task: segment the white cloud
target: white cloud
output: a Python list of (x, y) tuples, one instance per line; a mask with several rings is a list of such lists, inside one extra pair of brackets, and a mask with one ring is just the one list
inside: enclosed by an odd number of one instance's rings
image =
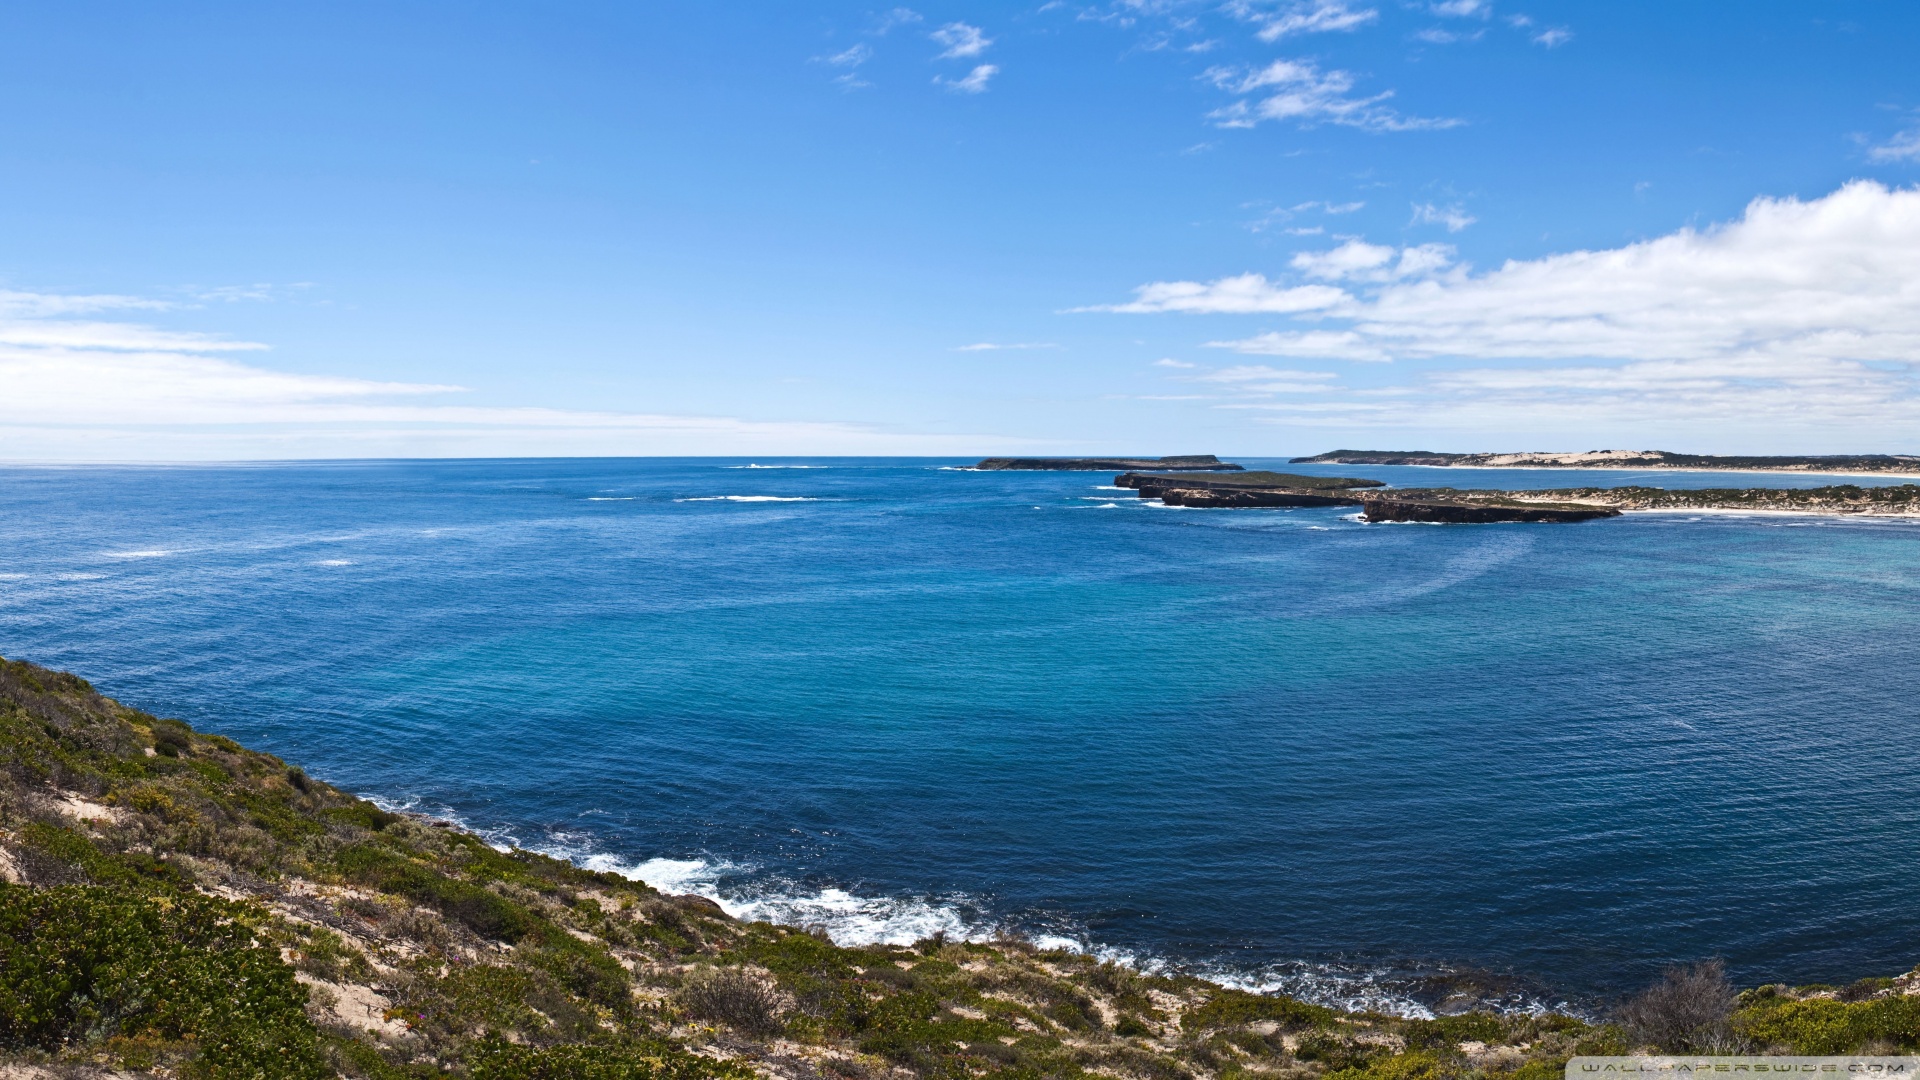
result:
[(873, 49), (865, 43), (858, 43), (844, 51), (825, 58), (824, 62), (833, 66), (850, 67), (855, 67), (870, 59), (873, 54)]
[(1308, 201), (1289, 208), (1294, 212), (1304, 212), (1317, 209), (1324, 213), (1331, 215), (1339, 215), (1357, 211), (1365, 207), (1366, 203), (1362, 201), (1355, 201), (1337, 204), (1323, 201)]
[(265, 349), (265, 345), (138, 324), (61, 319), (72, 312), (167, 309), (168, 303), (120, 296), (68, 296), (6, 291), (0, 297), (0, 459), (145, 459), (647, 453), (880, 452), (971, 452), (988, 441), (1031, 445), (1031, 440), (930, 437), (847, 423), (752, 421), (733, 418), (450, 404), (434, 399), (466, 392), (463, 387), (281, 371), (208, 353)]
[(1242, 98), (1208, 115), (1219, 127), (1250, 128), (1265, 120), (1284, 120), (1307, 126), (1324, 122), (1373, 131), (1398, 131), (1443, 129), (1459, 125), (1459, 120), (1403, 116), (1382, 104), (1393, 95), (1390, 90), (1368, 97), (1352, 97), (1355, 80), (1350, 73), (1340, 70), (1320, 71), (1312, 62), (1280, 59), (1258, 69), (1219, 67), (1208, 70), (1204, 75), (1220, 88)]
[(1884, 144), (1871, 148), (1868, 153), (1869, 159), (1876, 162), (1920, 161), (1920, 124), (1897, 134)]
[(1491, 13), (1491, 6), (1488, 0), (1446, 0), (1431, 5), (1431, 9), (1434, 14), (1452, 17), (1472, 17), (1487, 18)]
[(896, 7), (885, 13), (878, 20), (874, 32), (879, 35), (883, 35), (900, 26), (922, 22), (923, 18), (919, 13), (904, 7)]
[(1383, 245), (1374, 245), (1352, 238), (1339, 247), (1323, 252), (1303, 252), (1295, 255), (1290, 262), (1291, 267), (1307, 276), (1327, 280), (1387, 281), (1430, 274), (1452, 264), (1453, 249), (1447, 245), (1431, 244), (1398, 249)]
[(1328, 307), (1348, 300), (1347, 294), (1341, 289), (1322, 285), (1307, 285), (1288, 288), (1273, 285), (1261, 274), (1245, 274), (1208, 283), (1190, 282), (1156, 282), (1136, 288), (1134, 301), (1123, 304), (1073, 309), (1088, 312), (1152, 313), (1173, 312), (1203, 314), (1290, 313), (1309, 311)]
[(868, 88), (874, 85), (861, 77), (858, 71), (859, 67), (872, 57), (874, 50), (865, 43), (857, 43), (840, 53), (815, 59), (831, 66), (845, 69), (842, 73), (834, 77), (833, 82), (848, 90)]
[[(1478, 274), (1462, 266), (1403, 278), (1382, 277), (1407, 257), (1360, 241), (1301, 257), (1297, 271), (1345, 283), (1338, 298), (1294, 314), (1316, 325), (1209, 343), (1247, 354), (1315, 360), (1456, 362), (1430, 375), (1369, 391), (1351, 391), (1310, 422), (1456, 426), (1511, 431), (1528, 424), (1552, 432), (1637, 430), (1648, 425), (1702, 424), (1770, 439), (1789, 429), (1850, 447), (1869, 437), (1912, 450), (1920, 409), (1920, 190), (1857, 181), (1819, 199), (1756, 198), (1739, 219), (1703, 231), (1690, 228), (1624, 247), (1515, 260)], [(1227, 310), (1204, 302), (1214, 287), (1194, 282), (1160, 282), (1149, 288), (1187, 300), (1188, 308), (1123, 305), (1116, 310)], [(1287, 290), (1260, 280), (1270, 293)]]
[(1532, 37), (1533, 42), (1544, 46), (1550, 49), (1566, 43), (1574, 38), (1572, 32), (1564, 28), (1550, 28)]
[(996, 65), (984, 64), (975, 67), (963, 78), (955, 80), (935, 76), (934, 83), (955, 92), (974, 94), (983, 93), (988, 87), (989, 80), (1000, 70)]
[(1153, 366), (1181, 369), (1189, 369), (1196, 368), (1198, 365), (1170, 358), (1163, 358), (1153, 362)]
[(986, 37), (980, 28), (961, 22), (954, 22), (945, 25), (929, 34), (930, 38), (945, 49), (939, 55), (939, 59), (970, 58), (978, 56), (992, 44), (992, 39)]
[(1354, 331), (1313, 330), (1288, 332), (1269, 332), (1247, 339), (1207, 342), (1208, 347), (1227, 348), (1246, 354), (1318, 360), (1343, 360), (1353, 362), (1388, 362), (1394, 358), (1390, 352)]
[(1260, 25), (1256, 36), (1262, 41), (1273, 42), (1290, 35), (1306, 33), (1350, 31), (1378, 19), (1378, 10), (1370, 8), (1353, 8), (1341, 0), (1319, 0), (1292, 3), (1277, 11), (1267, 5), (1248, 0), (1235, 0), (1224, 9), (1242, 20)]
[(1235, 392), (1252, 395), (1312, 393), (1325, 393), (1332, 389), (1327, 383), (1338, 378), (1337, 374), (1329, 372), (1276, 369), (1266, 365), (1243, 365), (1223, 369), (1203, 375), (1189, 377), (1190, 381), (1227, 384)]
[(168, 302), (118, 295), (53, 295), (0, 290), (0, 321), (15, 318), (42, 318), (52, 316), (91, 313), (113, 310), (169, 310), (176, 306)]
[(1063, 347), (1056, 343), (1006, 343), (980, 342), (957, 347), (954, 351), (970, 352), (985, 351), (1051, 349), (1057, 349)]
[(1435, 27), (1421, 30), (1414, 35), (1417, 39), (1433, 44), (1447, 45), (1465, 41), (1476, 41), (1484, 36), (1484, 28), (1467, 34)]
[(1459, 232), (1475, 223), (1478, 219), (1465, 213), (1463, 209), (1457, 205), (1442, 207), (1433, 203), (1413, 204), (1413, 213), (1412, 224), (1441, 224), (1450, 232)]

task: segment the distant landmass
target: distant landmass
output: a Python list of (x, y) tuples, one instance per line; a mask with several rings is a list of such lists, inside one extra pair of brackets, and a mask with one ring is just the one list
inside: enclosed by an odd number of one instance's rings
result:
[(1132, 470), (1184, 471), (1238, 471), (1244, 469), (1241, 465), (1221, 462), (1215, 455), (1188, 455), (1156, 458), (986, 458), (972, 468), (987, 471), (1109, 471)]
[(1472, 523), (1521, 522), (1572, 522), (1619, 516), (1625, 510), (1754, 510), (1894, 516), (1920, 515), (1920, 485), (1865, 487), (1848, 484), (1805, 489), (1754, 488), (1738, 489), (1666, 489), (1641, 486), (1536, 490), (1479, 490), (1446, 488), (1390, 489), (1377, 480), (1250, 471), (1233, 474), (1171, 474), (1132, 472), (1117, 476), (1114, 484), (1171, 506), (1223, 508), (1359, 506), (1368, 522), (1405, 521)]
[(1605, 450), (1581, 452), (1451, 453), (1408, 451), (1338, 450), (1314, 456), (1293, 458), (1290, 463), (1398, 465), (1505, 468), (1650, 468), (1708, 470), (1831, 472), (1859, 473), (1920, 471), (1920, 456), (1898, 455), (1744, 456), (1698, 455), (1649, 450)]

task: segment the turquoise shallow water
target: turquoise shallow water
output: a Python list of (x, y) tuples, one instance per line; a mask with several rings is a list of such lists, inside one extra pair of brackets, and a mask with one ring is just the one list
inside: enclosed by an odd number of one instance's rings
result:
[[(1017, 929), (1319, 996), (1419, 1008), (1434, 972), (1469, 966), (1507, 975), (1509, 1001), (1594, 1000), (1638, 984), (1671, 960), (1724, 955), (1739, 980), (1837, 981), (1906, 969), (1920, 959), (1920, 814), (1913, 796), (1920, 773), (1920, 523), (1825, 518), (1643, 515), (1573, 526), (1363, 526), (1342, 510), (1208, 511), (1145, 506), (1102, 474), (981, 474), (922, 460), (848, 459), (757, 469), (742, 461), (640, 460), (0, 469), (0, 653), (79, 671), (122, 700), (274, 751), (347, 788), (464, 821), (492, 836), (719, 897), (738, 912), (822, 924), (848, 940)], [(1647, 474), (1337, 468), (1402, 484), (1511, 487), (1647, 482)], [(1659, 474), (1664, 485), (1816, 484), (1827, 478)]]

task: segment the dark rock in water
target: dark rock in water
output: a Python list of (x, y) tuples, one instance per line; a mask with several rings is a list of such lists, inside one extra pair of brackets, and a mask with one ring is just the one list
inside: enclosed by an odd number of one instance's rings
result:
[[(1115, 478), (1115, 486), (1138, 489), (1141, 498), (1162, 498), (1167, 490), (1178, 490), (1186, 492), (1255, 490), (1300, 493), (1332, 494), (1355, 488), (1385, 487), (1382, 481), (1351, 478), (1311, 476), (1260, 471), (1245, 471), (1237, 473), (1208, 473), (1169, 475), (1158, 473), (1129, 472)], [(1232, 505), (1329, 505), (1323, 502), (1308, 503), (1236, 503)], [(1184, 503), (1180, 505), (1207, 505), (1202, 503)]]
[(1158, 498), (1168, 506), (1235, 508), (1244, 507), (1294, 507), (1360, 505), (1362, 500), (1357, 495), (1334, 493), (1317, 493), (1280, 489), (1212, 487), (1208, 488), (1186, 488), (1176, 487), (1141, 489), (1142, 498)]
[(1371, 495), (1361, 501), (1367, 522), (1433, 522), (1456, 523), (1545, 522), (1573, 522), (1620, 516), (1620, 510), (1610, 507), (1557, 504), (1535, 505), (1498, 501), (1461, 501), (1430, 499), (1404, 499)]
[(1137, 470), (1181, 471), (1241, 471), (1242, 465), (1221, 462), (1215, 455), (1186, 455), (1157, 458), (986, 458), (975, 465), (974, 469), (988, 471), (1114, 471)]

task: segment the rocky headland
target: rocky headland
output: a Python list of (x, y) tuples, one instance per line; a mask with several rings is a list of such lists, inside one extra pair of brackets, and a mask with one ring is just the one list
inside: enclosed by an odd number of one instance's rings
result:
[(1920, 1049), (1920, 972), (1835, 986), (1762, 986), (1737, 994), (1713, 964), (1678, 970), (1617, 1010), (1494, 1012), (1501, 980), (1459, 974), (1430, 987), (1433, 1018), (1412, 1019), (1239, 990), (1187, 975), (1148, 974), (1078, 953), (1041, 949), (1016, 938), (844, 947), (808, 929), (738, 921), (704, 897), (665, 895), (638, 882), (521, 850), (500, 850), (447, 823), (384, 811), (265, 753), (119, 704), (74, 675), (0, 659), (0, 1076), (10, 1080), (323, 1080), (1509, 1080), (1559, 1080), (1568, 1056), (1654, 1048), (1675, 1052), (1740, 1049), (1816, 1054)]
[(1234, 471), (1244, 469), (1241, 465), (1221, 462), (1215, 455), (1187, 455), (1156, 458), (986, 458), (971, 468), (982, 471), (1109, 471), (1132, 470), (1184, 471)]
[(1485, 490), (1442, 488), (1397, 489), (1374, 480), (1251, 471), (1234, 474), (1196, 474), (1126, 473), (1115, 478), (1115, 486), (1136, 489), (1141, 498), (1159, 499), (1167, 505), (1218, 508), (1358, 506), (1368, 522), (1496, 523), (1501, 522), (1575, 522), (1618, 516), (1625, 511), (1759, 511), (1878, 516), (1920, 516), (1920, 485), (1834, 485), (1812, 488), (1671, 489), (1638, 486), (1528, 490)]

